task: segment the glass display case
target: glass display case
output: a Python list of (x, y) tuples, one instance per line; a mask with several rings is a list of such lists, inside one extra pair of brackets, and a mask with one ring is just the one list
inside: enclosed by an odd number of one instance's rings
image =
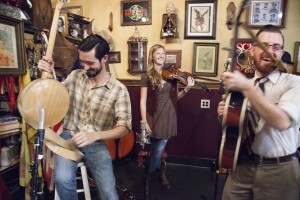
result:
[(128, 72), (133, 73), (140, 72), (144, 72), (146, 71), (147, 61), (147, 42), (148, 42), (147, 38), (143, 37), (141, 37), (136, 27), (135, 30), (135, 31), (132, 37), (130, 37), (127, 43), (128, 43)]

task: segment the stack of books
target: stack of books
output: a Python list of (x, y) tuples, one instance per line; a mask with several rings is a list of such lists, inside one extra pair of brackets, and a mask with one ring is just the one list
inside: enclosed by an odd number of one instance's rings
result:
[(22, 127), (22, 124), (18, 121), (18, 117), (10, 116), (6, 117), (1, 117), (0, 120), (0, 135), (4, 135), (6, 134), (20, 131)]

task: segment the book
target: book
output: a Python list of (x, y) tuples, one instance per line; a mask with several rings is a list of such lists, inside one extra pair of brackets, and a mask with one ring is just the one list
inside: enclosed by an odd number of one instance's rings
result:
[(0, 118), (0, 126), (2, 126), (10, 124), (19, 123), (18, 118), (16, 117), (3, 117), (5, 118)]
[(22, 128), (22, 123), (21, 125), (18, 121), (17, 123), (14, 123), (0, 126), (0, 132), (14, 129), (18, 129)]
[[(19, 132), (22, 130), (19, 128), (15, 128), (17, 129), (13, 129), (4, 131), (0, 131), (0, 136), (6, 135), (6, 134)], [(1, 140), (1, 136), (0, 138)]]

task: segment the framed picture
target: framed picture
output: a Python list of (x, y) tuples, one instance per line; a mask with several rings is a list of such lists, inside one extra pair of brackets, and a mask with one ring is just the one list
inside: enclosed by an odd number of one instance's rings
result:
[(175, 67), (181, 68), (181, 50), (166, 50), (166, 54), (165, 65), (167, 67), (177, 66)]
[(57, 28), (58, 32), (60, 32), (64, 34), (68, 34), (68, 15), (66, 14), (60, 14), (58, 19), (58, 23)]
[(208, 76), (212, 77), (217, 76), (218, 57), (219, 47), (219, 43), (194, 43), (193, 67), (193, 75), (198, 76)]
[(0, 15), (0, 70), (0, 74), (10, 74), (17, 75), (25, 73), (24, 40), (24, 29), (22, 21), (12, 18)]
[(254, 75), (255, 70), (255, 66), (253, 62), (253, 60), (250, 54), (250, 49), (252, 48), (253, 44), (254, 43), (252, 39), (246, 38), (238, 38), (236, 41), (235, 47), (236, 51), (235, 53), (235, 57), (233, 60), (233, 65), (234, 69), (238, 70), (247, 76), (250, 77), (253, 75)]
[(91, 23), (83, 18), (85, 17), (82, 16), (70, 13), (68, 13), (68, 34), (72, 37), (76, 39), (82, 40), (84, 37), (85, 28)]
[(125, 1), (121, 1), (121, 26), (150, 25), (152, 24), (152, 0), (123, 0)]
[(295, 42), (294, 53), (294, 63), (293, 70), (294, 74), (300, 75), (300, 42)]
[(248, 26), (253, 27), (258, 27), (256, 28), (269, 24), (271, 24), (278, 27), (285, 27), (285, 22), (286, 10), (287, 0), (252, 0), (250, 4), (249, 8), (247, 11), (247, 22)]
[(109, 64), (114, 63), (121, 63), (121, 52), (119, 51), (113, 51), (109, 53), (109, 57), (108, 58)]
[(184, 38), (187, 39), (215, 39), (216, 37), (216, 29), (217, 1), (215, 0), (200, 0), (196, 2), (194, 1), (186, 1), (185, 4), (185, 29)]
[(70, 6), (68, 7), (63, 7), (65, 8), (69, 11), (67, 12), (74, 14), (83, 16), (81, 15), (83, 15), (83, 11), (82, 6)]

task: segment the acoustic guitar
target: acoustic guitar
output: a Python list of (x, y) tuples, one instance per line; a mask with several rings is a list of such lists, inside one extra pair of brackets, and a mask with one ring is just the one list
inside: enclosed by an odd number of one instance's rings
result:
[[(219, 155), (219, 167), (224, 168), (235, 170), (240, 150), (241, 145), (244, 137), (243, 134), (245, 133), (246, 123), (245, 117), (246, 113), (247, 99), (245, 99), (243, 95), (239, 92), (232, 92), (227, 91), (225, 103), (225, 110), (223, 115), (222, 124), (222, 135), (220, 148)], [(244, 10), (249, 0), (243, 0), (242, 5), (236, 19), (234, 37), (233, 44), (236, 48), (236, 41), (238, 34), (238, 28), (240, 24), (240, 17)], [(232, 57), (232, 61), (236, 59), (236, 50), (237, 49), (233, 48), (232, 53), (231, 51)], [(234, 61), (230, 63), (231, 66), (229, 70), (236, 70), (233, 65)]]

